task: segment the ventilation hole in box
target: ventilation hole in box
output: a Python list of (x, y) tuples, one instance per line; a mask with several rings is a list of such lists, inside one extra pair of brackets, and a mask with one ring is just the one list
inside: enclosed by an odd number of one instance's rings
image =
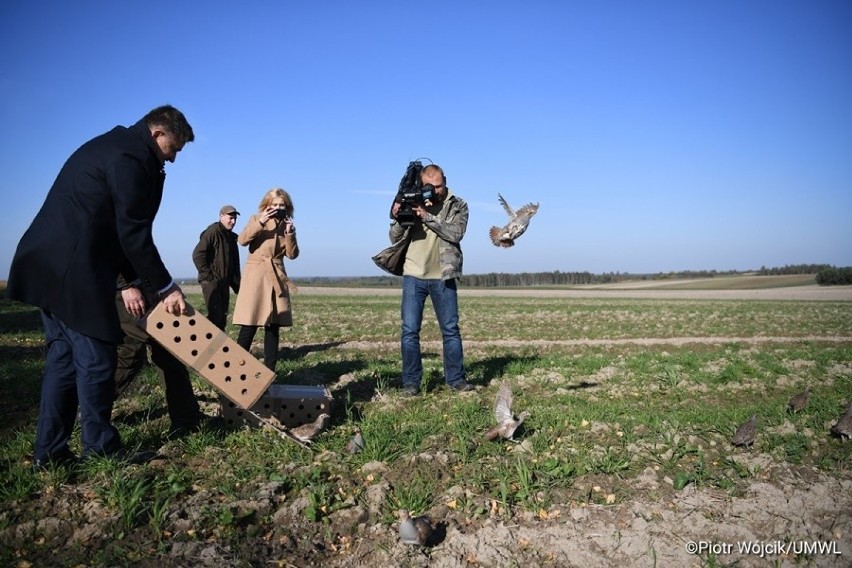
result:
[(243, 381), (244, 381), (248, 378), (247, 377), (245, 374), (241, 374), (240, 376), (240, 380)]
[(300, 409), (298, 410), (304, 410), (304, 408), (305, 408), (303, 404), (300, 404), (298, 408)]
[(230, 367), (230, 363), (229, 361), (225, 361), (223, 364), (224, 367), (226, 368)]
[(248, 389), (242, 389), (241, 394), (242, 395), (244, 396), (247, 395), (248, 391)]
[(243, 415), (243, 411), (239, 410), (236, 413), (238, 417), (242, 417)]
[(181, 337), (179, 336), (175, 336), (174, 338), (174, 342), (176, 343), (180, 343), (181, 341)]
[(191, 353), (192, 356), (195, 357), (198, 355), (198, 350), (192, 350)]
[(205, 334), (206, 339), (208, 340), (212, 339), (213, 335), (213, 334), (209, 332)]
[(158, 329), (162, 329), (164, 326), (163, 322), (157, 322), (155, 327)]
[(180, 321), (176, 319), (175, 319), (172, 324), (174, 328), (175, 327), (176, 328), (180, 326)]
[(225, 376), (224, 381), (227, 383), (231, 382), (232, 380), (231, 376), (227, 375), (229, 376)]
[(212, 370), (215, 369), (215, 363), (212, 363), (212, 362), (208, 364), (208, 369)]
[(227, 346), (223, 346), (222, 351), (226, 353), (229, 352), (229, 347)]
[(270, 402), (269, 404), (268, 402), (263, 405), (263, 408), (269, 410), (271, 407)]
[(292, 419), (295, 419), (295, 413), (293, 413), (291, 412), (289, 416), (291, 420)]
[(188, 322), (188, 323), (190, 326), (194, 326), (196, 324), (196, 320), (194, 319), (190, 319)]
[(190, 340), (192, 341), (196, 341), (197, 339), (197, 335), (195, 334), (191, 334), (189, 337)]

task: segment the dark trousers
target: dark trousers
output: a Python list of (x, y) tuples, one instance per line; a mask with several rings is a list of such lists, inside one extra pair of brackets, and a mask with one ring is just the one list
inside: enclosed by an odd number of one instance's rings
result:
[(114, 375), (116, 363), (116, 344), (83, 335), (69, 328), (51, 313), (42, 311), (42, 316), (47, 346), (47, 356), (45, 362), (34, 456), (36, 460), (47, 461), (70, 452), (68, 444), (72, 434), (78, 409), (80, 413), (83, 456), (112, 454), (122, 448), (118, 430), (110, 423), (114, 396)]
[(126, 310), (120, 292), (116, 297), (117, 307), (122, 329), (125, 335), (117, 350), (117, 362), (115, 376), (115, 392), (117, 397), (124, 392), (147, 362), (147, 347), (151, 349), (151, 360), (164, 387), (168, 413), (171, 421), (172, 428), (194, 427), (202, 415), (192, 387), (189, 372), (185, 365), (167, 350), (155, 341), (141, 328), (137, 325), (133, 316)]
[[(276, 325), (268, 325), (264, 327), (264, 365), (268, 368), (274, 371), (277, 364), (279, 344), (279, 332), (280, 326)], [(250, 347), (259, 326), (242, 325), (236, 342), (244, 349), (250, 352)]]
[(210, 282), (201, 282), (203, 296), (207, 310), (207, 318), (215, 325), (219, 328), (224, 331), (227, 323), (227, 315), (230, 299), (230, 290), (226, 283), (215, 281)]

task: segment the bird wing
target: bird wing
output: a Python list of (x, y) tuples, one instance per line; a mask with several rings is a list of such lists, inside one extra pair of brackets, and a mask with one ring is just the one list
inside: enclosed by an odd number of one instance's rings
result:
[(528, 203), (519, 209), (515, 212), (517, 217), (529, 218), (536, 214), (539, 207), (539, 203)]
[(500, 203), (510, 218), (515, 216), (515, 213), (506, 201), (502, 196), (502, 195), (498, 193), (498, 199)]
[(494, 413), (498, 424), (513, 420), (514, 417), (511, 409), (513, 401), (513, 395), (511, 387), (507, 381), (503, 381), (497, 395), (494, 408)]

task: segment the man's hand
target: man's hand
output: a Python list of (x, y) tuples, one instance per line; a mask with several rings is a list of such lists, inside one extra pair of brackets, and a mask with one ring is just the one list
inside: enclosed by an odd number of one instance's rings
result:
[(125, 307), (129, 313), (138, 319), (142, 317), (146, 310), (146, 303), (143, 292), (137, 287), (133, 286), (121, 290), (121, 294)]
[(184, 295), (180, 287), (175, 283), (161, 295), (162, 302), (167, 313), (174, 315), (186, 314), (187, 312), (186, 304)]
[(396, 218), (401, 207), (401, 203), (395, 201), (392, 205), (391, 212), (390, 210), (391, 217)]

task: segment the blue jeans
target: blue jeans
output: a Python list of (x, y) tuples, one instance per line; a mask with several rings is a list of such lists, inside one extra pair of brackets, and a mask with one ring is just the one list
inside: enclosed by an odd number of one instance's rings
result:
[(47, 346), (34, 455), (35, 459), (46, 460), (69, 452), (68, 443), (72, 434), (79, 404), (81, 423), (81, 439), (84, 456), (95, 454), (102, 455), (113, 454), (121, 448), (120, 435), (110, 421), (115, 393), (116, 348), (115, 344), (84, 335), (69, 328), (60, 320), (51, 314), (43, 311), (42, 316)]
[(402, 319), (401, 342), (402, 368), (402, 380), (404, 388), (411, 386), (419, 389), (422, 378), (422, 361), (420, 345), (420, 333), (426, 296), (430, 297), (443, 339), (443, 360), (445, 380), (451, 386), (457, 385), (465, 381), (464, 358), (459, 324), (456, 280), (424, 279), (404, 275), (401, 311)]

